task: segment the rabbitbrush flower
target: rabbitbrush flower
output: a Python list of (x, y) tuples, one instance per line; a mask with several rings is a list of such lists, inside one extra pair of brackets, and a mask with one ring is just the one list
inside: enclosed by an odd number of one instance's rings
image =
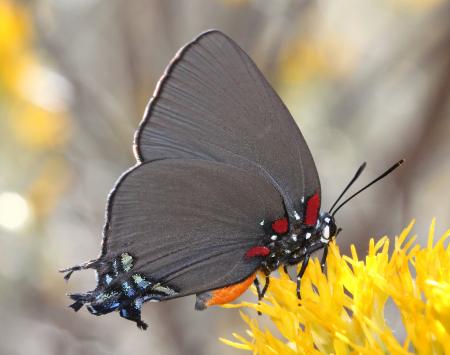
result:
[[(394, 247), (390, 249), (391, 239), (384, 237), (377, 241), (370, 240), (368, 253), (363, 260), (359, 258), (352, 244), (350, 256), (342, 256), (337, 245), (333, 242), (330, 246), (326, 275), (321, 272), (320, 263), (317, 259), (311, 261), (302, 280), (300, 302), (296, 296), (296, 284), (280, 269), (280, 278), (272, 277), (267, 297), (259, 304), (245, 302), (224, 307), (252, 308), (268, 316), (277, 332), (262, 327), (258, 318), (240, 313), (248, 326), (247, 338), (233, 333), (238, 342), (222, 339), (224, 343), (240, 349), (249, 350), (256, 354), (406, 354), (450, 354), (450, 247), (445, 243), (450, 234), (450, 229), (434, 243), (435, 225), (434, 219), (430, 227), (427, 247), (422, 247), (415, 242), (416, 236), (409, 237), (414, 221), (394, 240)], [(396, 306), (405, 334), (402, 341), (386, 319), (386, 308), (392, 304)]]

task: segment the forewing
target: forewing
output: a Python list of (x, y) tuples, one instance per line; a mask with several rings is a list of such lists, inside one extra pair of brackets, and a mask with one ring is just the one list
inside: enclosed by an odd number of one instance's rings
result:
[(238, 282), (247, 277), (257, 268), (261, 261), (258, 257), (247, 261), (245, 254), (247, 250), (262, 243), (264, 234), (260, 222), (264, 219), (271, 221), (284, 215), (282, 198), (272, 185), (259, 176), (238, 168), (221, 163), (196, 160), (186, 160), (168, 159), (143, 164), (123, 175), (110, 197), (103, 249), (100, 264), (109, 265), (110, 261), (125, 253), (133, 257), (133, 271), (141, 274), (155, 282), (177, 290), (179, 296), (210, 290)]
[(239, 46), (220, 31), (210, 31), (201, 35), (178, 52), (159, 83), (154, 95), (148, 106), (135, 140), (135, 148), (138, 159), (142, 161), (150, 161), (167, 158), (194, 158), (222, 162), (246, 169), (263, 176), (275, 186), (283, 197), (288, 211), (291, 215), (294, 208), (299, 210), (301, 197), (307, 198), (316, 193), (320, 194), (320, 183), (312, 156), (300, 131), (287, 109), (253, 62)]

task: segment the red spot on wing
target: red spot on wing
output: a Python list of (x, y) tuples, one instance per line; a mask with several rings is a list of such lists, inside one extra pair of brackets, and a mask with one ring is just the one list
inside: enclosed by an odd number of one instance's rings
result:
[(315, 193), (307, 202), (305, 216), (305, 224), (308, 225), (315, 225), (317, 221), (318, 217), (319, 210), (320, 204), (320, 198), (318, 193)]
[(246, 258), (250, 258), (260, 256), (266, 256), (270, 253), (270, 249), (264, 246), (257, 246), (248, 250), (245, 255)]
[(272, 223), (272, 229), (275, 233), (279, 234), (283, 234), (288, 232), (289, 225), (288, 220), (287, 218), (280, 218), (282, 219), (278, 219), (273, 222)]

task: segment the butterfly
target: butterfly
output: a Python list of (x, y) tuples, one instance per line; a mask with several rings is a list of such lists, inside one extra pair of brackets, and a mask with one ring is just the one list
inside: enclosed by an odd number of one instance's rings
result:
[[(101, 315), (116, 311), (145, 330), (147, 326), (141, 319), (141, 306), (148, 301), (163, 301), (196, 294), (195, 308), (199, 311), (211, 306), (230, 302), (243, 293), (253, 282), (256, 286), (259, 299), (263, 298), (269, 284), (269, 274), (281, 266), (302, 264), (297, 277), (297, 293), (300, 298), (300, 282), (312, 253), (322, 248), (322, 265), (325, 265), (329, 242), (338, 232), (333, 212), (321, 212), (321, 190), (319, 176), (312, 156), (303, 136), (286, 107), (248, 55), (231, 39), (219, 31), (211, 30), (201, 34), (177, 53), (159, 82), (134, 138), (134, 150), (137, 163), (119, 178), (108, 199), (101, 254), (97, 259), (64, 270), (67, 280), (75, 270), (95, 269), (98, 279), (96, 288), (90, 292), (71, 294), (72, 308), (77, 312), (84, 304), (93, 315)], [(261, 270), (266, 276), (263, 288), (255, 275)], [(364, 163), (339, 199), (364, 169)]]

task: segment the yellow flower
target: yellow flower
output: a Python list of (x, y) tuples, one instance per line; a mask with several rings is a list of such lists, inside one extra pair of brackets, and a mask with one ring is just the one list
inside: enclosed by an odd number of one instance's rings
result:
[(325, 40), (318, 35), (314, 36), (301, 37), (282, 50), (280, 58), (280, 76), (282, 81), (287, 84), (302, 84), (309, 81), (316, 84), (318, 80), (324, 79), (328, 80), (337, 78), (347, 73), (355, 67), (355, 62), (357, 58), (357, 53), (350, 43), (345, 43), (338, 35), (330, 36)]
[(22, 7), (18, 6), (13, 2), (5, 0), (0, 0), (0, 89), (17, 93), (19, 91), (18, 84), (23, 79), (22, 74), (28, 67), (33, 60), (28, 47), (28, 42), (30, 35), (29, 21), (26, 13)]
[(10, 108), (10, 119), (9, 126), (17, 142), (26, 147), (31, 149), (40, 150), (50, 149), (64, 145), (67, 141), (69, 137), (69, 124), (65, 117), (62, 113), (50, 111), (31, 103), (25, 103)]
[[(296, 284), (281, 269), (279, 278), (271, 277), (269, 292), (261, 305), (246, 302), (236, 305), (226, 305), (225, 307), (245, 307), (257, 310), (268, 316), (278, 332), (261, 327), (258, 320), (242, 313), (242, 317), (248, 326), (247, 338), (233, 333), (238, 342), (222, 339), (224, 343), (240, 349), (250, 350), (257, 354), (410, 354), (414, 353), (429, 354), (450, 353), (450, 246), (445, 247), (445, 241), (450, 235), (450, 229), (434, 244), (435, 224), (434, 219), (430, 227), (427, 247), (422, 247), (415, 242), (416, 236), (409, 237), (414, 221), (395, 239), (393, 249), (390, 256), (390, 238), (384, 237), (377, 241), (370, 239), (368, 254), (364, 259), (359, 259), (355, 247), (351, 246), (351, 256), (342, 256), (337, 245), (331, 242), (327, 264), (327, 276), (321, 272), (320, 263), (316, 258), (310, 263), (302, 280), (301, 290), (302, 300), (297, 299), (295, 290)], [(406, 336), (403, 341), (396, 336), (397, 329), (392, 329), (385, 316), (385, 308), (393, 303), (398, 309)]]

